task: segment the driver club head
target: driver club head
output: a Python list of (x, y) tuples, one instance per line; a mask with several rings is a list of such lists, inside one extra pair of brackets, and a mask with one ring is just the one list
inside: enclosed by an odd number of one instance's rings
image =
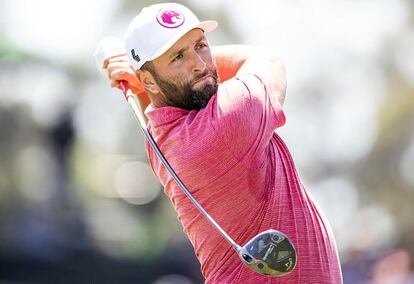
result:
[(287, 236), (280, 232), (272, 229), (260, 233), (253, 238), (238, 251), (239, 256), (248, 267), (260, 274), (267, 276), (282, 276), (288, 274), (295, 268), (297, 260), (296, 251), (292, 243)]

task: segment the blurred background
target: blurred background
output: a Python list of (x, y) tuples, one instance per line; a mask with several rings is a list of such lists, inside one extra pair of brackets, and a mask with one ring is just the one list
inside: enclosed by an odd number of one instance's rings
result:
[[(51, 0), (0, 0), (0, 283), (202, 283), (199, 264), (170, 204), (148, 166), (142, 135), (128, 107), (119, 91), (111, 89), (106, 78), (97, 72), (92, 54), (99, 40), (106, 35), (122, 36), (128, 24), (141, 8), (155, 2), (150, 1), (82, 0), (61, 1)], [(219, 21), (219, 29), (207, 35), (212, 44), (250, 44), (269, 47), (278, 51), (287, 65), (288, 87), (285, 109), (288, 122), (279, 132), (289, 146), (305, 185), (324, 210), (333, 227), (339, 250), (345, 283), (413, 283), (414, 231), (413, 211), (414, 191), (414, 3), (409, 0), (360, 0), (260, 1), (201, 0), (179, 2), (188, 5), (202, 20), (211, 19)]]

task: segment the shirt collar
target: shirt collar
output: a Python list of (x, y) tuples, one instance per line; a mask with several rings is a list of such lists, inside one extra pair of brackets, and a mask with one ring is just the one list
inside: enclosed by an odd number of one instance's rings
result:
[(146, 108), (145, 113), (148, 118), (151, 125), (155, 127), (170, 123), (177, 120), (179, 118), (188, 114), (190, 111), (175, 107), (169, 106), (159, 107), (155, 107), (151, 104)]

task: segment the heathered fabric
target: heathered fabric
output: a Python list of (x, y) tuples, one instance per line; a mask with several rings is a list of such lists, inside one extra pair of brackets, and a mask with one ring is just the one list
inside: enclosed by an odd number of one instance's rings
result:
[(259, 232), (272, 228), (285, 233), (293, 243), (298, 253), (298, 262), (294, 271), (286, 276), (273, 278), (262, 276), (244, 266), (232, 248), (200, 213), (184, 194), (147, 143), (147, 151), (153, 171), (163, 186), (177, 213), (184, 230), (192, 244), (207, 283), (319, 283), (343, 283), (335, 241), (329, 224), (322, 212), (315, 204), (301, 182), (290, 154), (286, 146), (274, 130), (285, 124), (285, 117), (281, 107), (277, 101), (275, 91), (258, 76), (251, 74), (244, 74), (220, 84), (217, 94), (212, 97), (208, 105), (200, 111), (188, 111), (174, 107), (148, 108), (146, 113), (150, 121), (148, 128), (167, 159), (194, 196), (209, 213), (238, 244), (243, 245)]

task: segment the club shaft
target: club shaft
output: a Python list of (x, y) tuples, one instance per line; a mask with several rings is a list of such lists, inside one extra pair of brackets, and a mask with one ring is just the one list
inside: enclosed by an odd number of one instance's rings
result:
[(132, 109), (134, 115), (141, 127), (141, 129), (148, 140), (151, 146), (166, 168), (171, 175), (186, 195), (196, 207), (206, 218), (221, 234), (232, 246), (236, 251), (240, 251), (240, 247), (221, 227), (205, 210), (193, 196), (175, 172), (167, 160), (162, 153), (152, 136), (147, 129), (145, 121), (143, 117), (142, 111), (133, 94), (129, 89), (126, 84), (123, 88), (124, 94), (128, 102)]

